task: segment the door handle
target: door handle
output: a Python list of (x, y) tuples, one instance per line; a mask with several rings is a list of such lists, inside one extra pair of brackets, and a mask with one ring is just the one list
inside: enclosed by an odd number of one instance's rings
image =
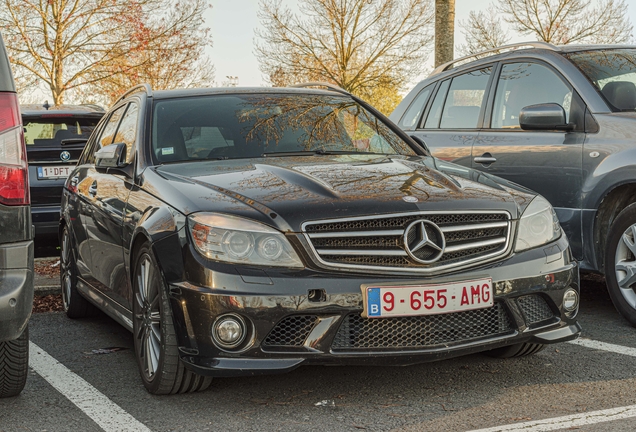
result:
[(95, 180), (88, 189), (88, 193), (91, 197), (95, 197), (97, 193), (97, 183)]
[(486, 165), (486, 164), (490, 164), (495, 163), (497, 159), (487, 152), (480, 156), (474, 158), (474, 162)]

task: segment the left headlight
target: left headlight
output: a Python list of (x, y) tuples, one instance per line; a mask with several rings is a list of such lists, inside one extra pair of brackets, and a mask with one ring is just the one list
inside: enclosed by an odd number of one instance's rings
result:
[(223, 262), (259, 265), (302, 268), (303, 264), (283, 234), (272, 228), (260, 223), (239, 217), (215, 213), (200, 213), (188, 217), (188, 225), (195, 247), (199, 253), (210, 259)]
[(518, 231), (515, 248), (515, 252), (517, 252), (537, 247), (555, 240), (561, 236), (561, 228), (557, 216), (549, 202), (541, 196), (537, 196), (528, 206), (520, 218)]

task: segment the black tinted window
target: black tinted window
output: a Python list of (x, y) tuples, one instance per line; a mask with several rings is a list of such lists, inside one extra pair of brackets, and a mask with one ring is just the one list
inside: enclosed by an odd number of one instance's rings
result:
[(453, 78), (448, 93), (442, 114), (441, 122), (439, 127), (443, 129), (473, 129), (478, 127), (479, 116), (485, 99), (486, 89), (491, 73), (491, 67), (471, 72)]
[(154, 156), (159, 163), (180, 161), (226, 158), (246, 158), (285, 152), (312, 152), (316, 151), (394, 154), (416, 154), (397, 134), (350, 98), (331, 96), (303, 94), (261, 94), (257, 95), (218, 95), (162, 100), (156, 102), (153, 113), (152, 148)]

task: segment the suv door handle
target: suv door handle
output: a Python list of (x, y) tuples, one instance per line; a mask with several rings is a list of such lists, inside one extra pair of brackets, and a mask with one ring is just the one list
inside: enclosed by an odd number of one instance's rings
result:
[(475, 163), (486, 164), (491, 164), (498, 160), (489, 153), (484, 153), (483, 155), (479, 157), (475, 157), (474, 160)]

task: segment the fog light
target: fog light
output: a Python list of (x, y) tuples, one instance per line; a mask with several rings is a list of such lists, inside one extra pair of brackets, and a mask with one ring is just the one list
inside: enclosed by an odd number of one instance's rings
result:
[(246, 326), (244, 321), (241, 317), (231, 314), (233, 315), (224, 315), (218, 318), (214, 323), (212, 327), (212, 335), (215, 342), (220, 348), (229, 349), (239, 346), (244, 341), (246, 334)]
[(563, 302), (563, 307), (566, 312), (566, 315), (571, 316), (576, 313), (579, 305), (579, 296), (577, 292), (573, 289), (569, 289), (564, 293)]

